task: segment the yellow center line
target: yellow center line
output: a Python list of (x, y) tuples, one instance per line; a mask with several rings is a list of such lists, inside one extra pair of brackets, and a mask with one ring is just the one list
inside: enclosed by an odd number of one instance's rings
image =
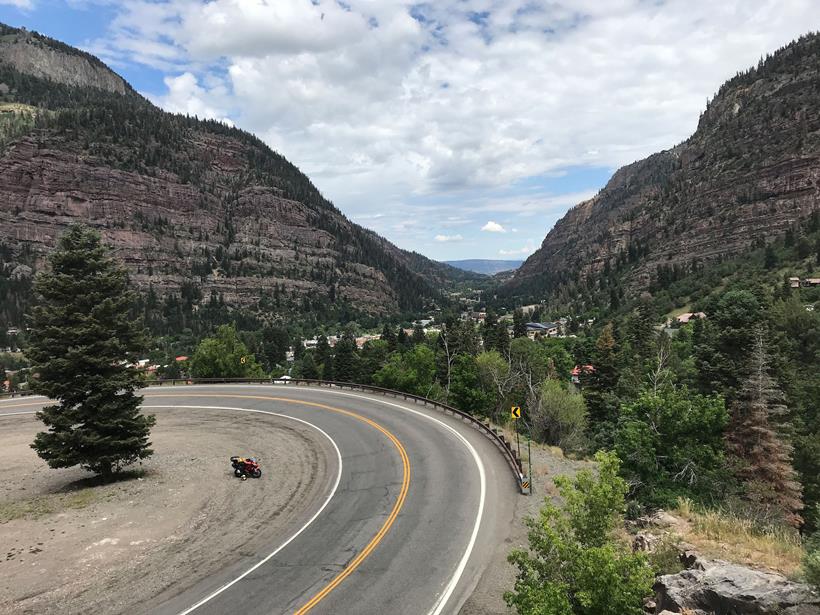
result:
[(368, 424), (382, 433), (395, 445), (402, 460), (403, 468), (403, 474), (402, 483), (399, 495), (388, 517), (377, 533), (359, 554), (352, 560), (325, 586), (310, 599), (306, 604), (296, 611), (294, 615), (305, 615), (351, 574), (352, 574), (377, 546), (391, 528), (404, 504), (409, 489), (410, 477), (410, 465), (409, 458), (401, 442), (388, 430), (371, 419), (350, 411), (320, 403), (270, 396), (207, 394), (152, 394), (144, 396), (153, 398), (172, 397), (240, 398), (282, 402), (292, 404), (309, 406), (323, 409), (348, 416)]

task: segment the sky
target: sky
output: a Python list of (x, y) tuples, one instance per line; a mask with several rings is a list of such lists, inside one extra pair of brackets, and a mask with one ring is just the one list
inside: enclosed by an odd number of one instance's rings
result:
[(595, 195), (618, 167), (679, 143), (695, 130), (702, 109), (724, 81), (803, 33), (820, 29), (819, 0), (434, 0), (423, 3), (383, 0), (0, 0), (0, 21), (38, 31), (98, 55), (145, 96), (166, 110), (222, 120), (253, 132), (299, 167), (345, 215), (403, 247), (440, 260), (467, 258), (524, 259), (537, 248), (550, 228), (570, 207)]

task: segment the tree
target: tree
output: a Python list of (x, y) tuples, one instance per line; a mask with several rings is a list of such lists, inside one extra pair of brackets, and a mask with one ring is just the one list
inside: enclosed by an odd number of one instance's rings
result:
[(373, 383), (373, 376), (385, 363), (389, 354), (388, 342), (378, 339), (365, 342), (360, 355), (360, 372), (362, 384), (369, 384)]
[(389, 351), (392, 352), (397, 349), (397, 338), (396, 334), (393, 329), (389, 324), (385, 324), (381, 335), (380, 339), (384, 341), (388, 344)]
[(725, 492), (728, 478), (725, 471), (723, 436), (729, 418), (723, 400), (718, 397), (704, 397), (685, 388), (669, 385), (655, 390), (645, 390), (636, 401), (622, 405), (615, 440), (615, 450), (622, 461), (622, 472), (630, 484), (633, 496), (642, 503), (651, 507), (672, 507), (680, 496), (706, 501)]
[(296, 377), (313, 380), (319, 378), (319, 371), (314, 358), (314, 351), (310, 350), (304, 352), (302, 357), (295, 363), (293, 372)]
[(502, 354), (507, 354), (509, 351), (510, 341), (506, 325), (499, 321), (495, 313), (491, 311), (487, 315), (482, 330), (482, 334), (484, 349), (486, 351), (496, 350)]
[(492, 410), (494, 400), (492, 395), (483, 388), (479, 368), (475, 357), (471, 355), (459, 355), (456, 359), (453, 366), (452, 379), (449, 401), (456, 407), (468, 413), (485, 415)]
[(318, 366), (319, 372), (319, 377), (324, 380), (334, 381), (335, 375), (332, 352), (327, 337), (323, 334), (317, 338), (317, 342), (315, 350), (315, 360)]
[(590, 432), (598, 447), (607, 448), (611, 443), (615, 425), (619, 403), (617, 395), (617, 388), (620, 372), (618, 361), (618, 351), (614, 335), (612, 323), (606, 325), (597, 339), (593, 356), (593, 370), (586, 376), (583, 390), (590, 421)]
[(261, 342), (261, 349), (265, 364), (268, 371), (272, 370), (276, 365), (283, 365), (286, 360), (286, 356), (290, 343), (290, 339), (286, 330), (281, 327), (275, 327), (267, 326), (262, 329)]
[(526, 319), (522, 310), (519, 308), (514, 311), (513, 316), (513, 337), (515, 338), (526, 337), (527, 333), (526, 328)]
[(777, 266), (778, 262), (778, 258), (776, 254), (772, 245), (768, 244), (765, 248), (764, 253), (764, 267), (769, 270), (773, 269)]
[(359, 382), (359, 359), (358, 350), (355, 337), (352, 332), (346, 332), (337, 343), (334, 349), (335, 351), (334, 360), (335, 378), (341, 382)]
[(142, 398), (134, 393), (144, 385), (141, 375), (132, 365), (146, 345), (144, 328), (129, 314), (135, 297), (128, 289), (126, 270), (110, 257), (98, 233), (82, 225), (74, 225), (60, 238), (56, 249), (49, 258), (50, 270), (39, 273), (34, 286), (40, 302), (30, 314), (31, 333), (27, 353), (37, 375), (31, 382), (32, 390), (59, 402), (44, 408), (37, 415), (49, 429), (36, 435), (32, 448), (54, 469), (78, 465), (108, 478), (124, 467), (151, 455), (149, 436), (156, 419), (139, 413)]
[(782, 402), (783, 395), (773, 378), (769, 374), (769, 360), (765, 348), (762, 331), (758, 330), (755, 336), (750, 373), (732, 407), (731, 423), (727, 435), (727, 450), (734, 459), (735, 473), (745, 486), (745, 498), (752, 503), (758, 511), (798, 527), (802, 522), (799, 512), (803, 507), (801, 499), (801, 488), (791, 461), (792, 446), (778, 431), (774, 418), (785, 414), (787, 410)]
[(584, 448), (587, 423), (587, 412), (583, 397), (580, 393), (569, 390), (559, 381), (552, 379), (547, 379), (541, 384), (537, 401), (531, 409), (531, 415), (527, 418), (531, 421), (533, 437), (538, 441), (559, 447), (565, 451), (578, 451)]
[(218, 327), (214, 336), (203, 339), (199, 344), (190, 360), (191, 374), (194, 378), (260, 378), (264, 376), (264, 372), (246, 346), (240, 339), (234, 325), (223, 325)]
[(627, 489), (626, 483), (618, 476), (619, 462), (615, 454), (599, 452), (595, 458), (598, 463), (597, 476), (588, 470), (581, 470), (574, 479), (559, 477), (554, 481), (566, 503), (562, 511), (548, 500), (537, 519), (528, 519), (529, 550), (514, 550), (508, 558), (518, 569), (514, 590), (505, 594), (505, 601), (521, 615), (640, 615), (643, 611), (643, 599), (650, 594), (654, 575), (643, 553), (630, 553), (614, 535), (616, 527), (623, 522), (624, 499)]
[(403, 353), (394, 353), (390, 355), (386, 363), (374, 376), (374, 381), (377, 386), (393, 389), (425, 397), (437, 397), (435, 378), (435, 356), (432, 350), (426, 345), (418, 345)]
[(413, 329), (413, 333), (411, 339), (412, 344), (415, 345), (426, 342), (426, 335), (422, 326), (420, 325), (415, 325)]

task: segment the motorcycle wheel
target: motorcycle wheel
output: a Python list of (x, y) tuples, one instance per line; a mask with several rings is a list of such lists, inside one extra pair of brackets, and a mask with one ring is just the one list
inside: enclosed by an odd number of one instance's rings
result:
[(256, 469), (252, 474), (254, 478), (260, 478), (262, 474), (262, 473), (261, 469)]
[(235, 476), (237, 477), (241, 477), (243, 473), (240, 469), (236, 468), (234, 471)]

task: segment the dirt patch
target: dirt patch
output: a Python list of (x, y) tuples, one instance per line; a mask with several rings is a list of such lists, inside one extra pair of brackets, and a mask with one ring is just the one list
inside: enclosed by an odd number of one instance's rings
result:
[[(534, 444), (531, 449), (533, 471), (532, 484), (534, 493), (530, 496), (519, 496), (516, 502), (514, 517), (509, 535), (496, 551), (490, 564), (484, 572), (475, 590), (460, 611), (460, 615), (508, 615), (516, 613), (507, 607), (503, 599), (504, 592), (513, 589), (517, 571), (507, 560), (507, 556), (512, 549), (527, 547), (527, 529), (524, 523), (525, 517), (536, 517), (543, 506), (545, 498), (549, 497), (553, 502), (558, 503), (557, 492), (552, 479), (560, 475), (574, 476), (580, 469), (591, 466), (589, 462), (573, 460), (565, 457), (558, 448)], [(527, 464), (527, 455), (525, 445), (522, 440), (522, 453), (526, 472)], [(510, 441), (514, 441), (514, 434)]]
[[(217, 411), (159, 410), (152, 438), (155, 455), (127, 480), (107, 485), (94, 484), (87, 473), (79, 469), (49, 470), (28, 445), (42, 425), (32, 417), (0, 417), (0, 613), (118, 613), (139, 611), (140, 605), (171, 586), (180, 591), (264, 543), (286, 533), (288, 526), (318, 498), (327, 472), (327, 443), (309, 427), (274, 417)], [(237, 453), (260, 457), (264, 477), (243, 482), (234, 478), (227, 458)]]

